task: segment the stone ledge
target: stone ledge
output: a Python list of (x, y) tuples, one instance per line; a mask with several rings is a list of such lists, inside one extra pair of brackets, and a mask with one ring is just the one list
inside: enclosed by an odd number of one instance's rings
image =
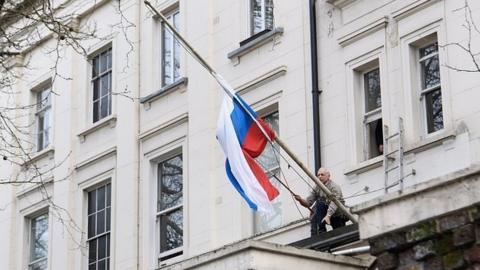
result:
[(230, 59), (237, 58), (248, 53), (249, 52), (264, 44), (273, 39), (277, 36), (282, 35), (284, 31), (283, 27), (277, 27), (260, 35), (254, 39), (242, 45), (238, 48), (231, 52), (226, 55)]
[(188, 84), (188, 78), (186, 77), (182, 77), (173, 83), (169, 84), (154, 92), (144, 97), (141, 97), (139, 101), (143, 104), (152, 102), (157, 99), (179, 88)]
[(87, 135), (91, 134), (100, 129), (107, 126), (110, 126), (110, 128), (114, 128), (116, 125), (117, 119), (116, 115), (110, 115), (94, 123), (89, 127), (77, 134), (77, 137), (79, 137), (81, 143), (85, 142)]

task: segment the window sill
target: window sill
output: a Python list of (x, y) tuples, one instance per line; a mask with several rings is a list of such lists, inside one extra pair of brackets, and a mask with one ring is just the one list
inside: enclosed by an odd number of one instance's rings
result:
[(188, 78), (186, 77), (182, 77), (178, 79), (178, 80), (171, 84), (165, 86), (151, 94), (148, 95), (140, 98), (140, 103), (144, 104), (146, 103), (148, 104), (165, 95), (175, 90), (185, 86), (188, 84)]
[(231, 52), (227, 54), (228, 59), (238, 58), (242, 56), (275, 38), (277, 36), (281, 35), (284, 31), (283, 27), (277, 27), (269, 31), (267, 31), (253, 39), (243, 44), (238, 48)]
[[(412, 144), (406, 145), (405, 149), (404, 154), (418, 153), (429, 149), (439, 145), (448, 140), (453, 139), (457, 136), (457, 132), (453, 129), (448, 129), (450, 130), (445, 130), (439, 133), (421, 140), (417, 142)], [(343, 173), (348, 176), (348, 175), (357, 174), (379, 167), (383, 166), (383, 155), (382, 155), (363, 162), (362, 162), (355, 166), (348, 168)]]
[(356, 1), (357, 0), (327, 0), (327, 2), (339, 8), (342, 8)]
[(383, 155), (381, 155), (362, 162), (354, 166), (350, 167), (348, 167), (344, 172), (344, 174), (348, 176), (348, 175), (357, 174), (382, 166), (383, 160)]
[(23, 166), (27, 166), (36, 162), (47, 157), (53, 157), (54, 151), (54, 150), (53, 146), (48, 146), (48, 147), (37, 152), (30, 156), (30, 159), (26, 161), (21, 165)]
[(94, 123), (89, 127), (78, 134), (77, 137), (79, 137), (81, 143), (85, 142), (87, 135), (91, 134), (96, 131), (104, 127), (109, 126), (111, 127), (109, 128), (114, 128), (116, 125), (117, 119), (116, 115), (110, 115)]

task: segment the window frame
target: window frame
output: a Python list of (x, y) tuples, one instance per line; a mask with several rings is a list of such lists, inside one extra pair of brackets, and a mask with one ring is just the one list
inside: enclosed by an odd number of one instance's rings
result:
[[(177, 40), (177, 39), (167, 28), (162, 21), (160, 24), (160, 42), (161, 46), (160, 53), (160, 83), (161, 87), (164, 87), (173, 84), (181, 78), (182, 78), (181, 71), (182, 62), (181, 51), (181, 44)], [(170, 43), (171, 53), (170, 60), (172, 67), (169, 75), (171, 76), (171, 82), (166, 83), (165, 53), (166, 46), (165, 43), (165, 39), (167, 32), (171, 39)], [(180, 9), (177, 3), (166, 12), (165, 13), (165, 18), (178, 30), (180, 30), (180, 25), (175, 24), (175, 18), (177, 15), (178, 23), (180, 24)], [(178, 77), (175, 77), (175, 59), (177, 54), (178, 56), (177, 61), (179, 65), (178, 70)], [(179, 44), (177, 49), (176, 44)], [(178, 48), (178, 54), (176, 53)]]
[[(112, 269), (111, 263), (112, 255), (112, 244), (111, 246), (112, 238), (112, 210), (113, 206), (112, 201), (112, 192), (113, 188), (111, 179), (94, 185), (85, 190), (86, 198), (86, 231), (87, 235), (86, 242), (87, 251), (86, 262), (86, 268), (89, 269), (91, 263), (90, 260), (90, 242), (95, 241), (103, 236), (107, 236), (107, 240), (104, 248), (110, 247), (108, 249), (108, 256), (106, 253), (104, 258), (106, 263), (105, 265), (108, 265), (108, 269)], [(105, 231), (99, 234), (96, 234), (89, 238), (89, 231), (88, 220), (91, 215), (95, 215), (95, 232), (97, 228), (97, 213), (99, 212), (97, 208), (97, 190), (105, 186), (105, 207), (101, 210), (105, 210)], [(92, 192), (95, 191), (95, 210), (93, 213), (89, 213), (89, 199), (90, 192)], [(110, 226), (107, 232), (107, 208), (111, 209), (110, 210)], [(110, 204), (111, 205), (107, 206), (107, 187), (111, 188), (110, 189)], [(98, 244), (96, 248), (95, 260), (96, 268), (98, 268)]]
[[(379, 120), (383, 121), (383, 112), (382, 107), (384, 106), (382, 98), (382, 84), (380, 63), (379, 59), (374, 59), (368, 64), (373, 66), (360, 70), (359, 73), (361, 88), (360, 86), (362, 105), (361, 103), (362, 119), (363, 143), (363, 161), (366, 161), (372, 159), (381, 155), (381, 154), (374, 156), (371, 152), (372, 147), (371, 144), (371, 136), (376, 134), (370, 134), (370, 129), (369, 125)], [(368, 104), (367, 103), (367, 92), (365, 80), (365, 76), (369, 73), (376, 70), (378, 70), (379, 75), (378, 76), (379, 79), (381, 106), (370, 111), (367, 111)], [(383, 133), (383, 126), (382, 131)]]
[[(89, 77), (89, 103), (88, 111), (91, 113), (90, 122), (91, 123), (95, 124), (108, 117), (113, 114), (113, 86), (114, 82), (113, 73), (114, 60), (113, 53), (113, 47), (111, 43), (109, 43), (102, 47), (88, 57), (88, 60), (90, 68), (88, 73)], [(101, 66), (100, 60), (102, 55), (107, 54), (107, 69), (102, 72), (98, 72), (95, 77), (93, 74), (95, 68), (93, 64), (94, 60), (98, 58), (98, 66)], [(108, 94), (101, 96), (102, 89), (102, 78), (105, 76), (109, 76), (109, 85)], [(101, 113), (102, 109), (101, 104), (102, 99), (106, 97), (108, 101), (107, 115), (101, 118)], [(98, 79), (98, 96), (95, 100), (95, 83)], [(95, 102), (98, 102), (98, 119), (95, 119)], [(108, 56), (108, 52), (110, 55), (110, 61), (108, 63)]]
[[(155, 194), (154, 198), (155, 202), (154, 212), (155, 230), (155, 241), (156, 253), (158, 265), (165, 261), (173, 258), (177, 258), (183, 255), (185, 243), (185, 171), (184, 167), (185, 163), (183, 148), (184, 147), (180, 147), (170, 151), (159, 159), (154, 163), (155, 171)], [(160, 190), (158, 186), (160, 179), (160, 166), (162, 163), (177, 157), (181, 155), (182, 161), (182, 203), (165, 209), (158, 210), (157, 205), (159, 198), (160, 194), (157, 192)], [(182, 246), (177, 247), (166, 251), (162, 251), (161, 242), (161, 216), (177, 211), (181, 208), (182, 218), (182, 224), (183, 228), (182, 235)]]
[(27, 269), (31, 270), (31, 266), (39, 262), (46, 261), (46, 269), (49, 269), (49, 264), (50, 234), (48, 234), (47, 239), (47, 252), (46, 256), (32, 261), (33, 245), (34, 238), (33, 237), (33, 224), (34, 220), (38, 218), (46, 215), (47, 227), (48, 232), (50, 229), (50, 217), (48, 209), (45, 209), (28, 218), (28, 252)]
[[(250, 36), (253, 36), (262, 32), (262, 31), (269, 30), (273, 30), (275, 26), (274, 7), (274, 5), (273, 0), (260, 0), (261, 12), (261, 27), (256, 33), (255, 30), (255, 19), (253, 9), (254, 11), (254, 2), (257, 0), (249, 0), (249, 17), (250, 31), (249, 29)], [(270, 26), (267, 26), (267, 5), (266, 1), (271, 1), (271, 11), (272, 21)]]
[[(39, 152), (49, 147), (52, 143), (52, 129), (53, 118), (52, 93), (52, 86), (50, 81), (45, 83), (37, 89), (33, 91), (35, 98), (35, 133), (35, 141), (36, 151)], [(40, 118), (42, 115), (45, 123), (45, 116), (48, 112), (48, 128), (43, 127), (40, 133)], [(48, 102), (44, 107), (43, 104), (42, 93), (46, 91), (50, 91), (47, 95), (46, 100)], [(45, 133), (49, 134), (47, 142), (46, 140)], [(40, 134), (42, 134), (42, 142), (40, 145)]]
[[(441, 67), (440, 60), (440, 55), (438, 43), (438, 37), (437, 33), (433, 33), (423, 38), (429, 40), (416, 45), (412, 45), (415, 51), (417, 74), (419, 83), (418, 86), (421, 104), (422, 128), (423, 132), (426, 136), (430, 136), (439, 132), (445, 129), (444, 108), (442, 85)], [(442, 104), (442, 109), (441, 107), (442, 115), (442, 128), (437, 130), (429, 131), (429, 126), (434, 123), (429, 123), (429, 119), (427, 111), (427, 100), (426, 96), (431, 93), (436, 92), (434, 91), (439, 91)], [(439, 80), (438, 84), (427, 88), (423, 88), (424, 81), (423, 74), (422, 62), (433, 58), (436, 57), (438, 62), (438, 68)], [(437, 50), (434, 52), (424, 56), (420, 58), (420, 51), (425, 48), (436, 43), (437, 45)]]

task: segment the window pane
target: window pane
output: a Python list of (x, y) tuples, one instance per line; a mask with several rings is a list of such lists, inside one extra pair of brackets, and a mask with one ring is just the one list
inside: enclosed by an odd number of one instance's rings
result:
[(89, 265), (89, 270), (96, 270), (97, 268), (96, 269), (96, 264), (94, 263)]
[(100, 73), (104, 72), (106, 71), (108, 66), (108, 62), (107, 57), (108, 59), (107, 52), (105, 52), (100, 55)]
[(440, 73), (439, 66), (438, 55), (436, 55), (432, 57), (425, 60), (421, 62), (422, 87), (422, 89), (425, 89), (436, 86), (440, 84)]
[(273, 5), (273, 0), (265, 0), (265, 29), (273, 29), (274, 22)]
[(101, 77), (101, 94), (100, 96), (102, 97), (109, 94), (110, 90), (110, 81), (111, 73), (109, 73), (106, 75)]
[(109, 206), (111, 205), (111, 186), (109, 183), (106, 187), (106, 205)]
[(106, 231), (110, 231), (110, 226), (111, 224), (110, 225), (111, 218), (110, 220), (111, 214), (111, 209), (109, 206), (106, 210)]
[(93, 101), (95, 101), (99, 99), (100, 87), (100, 81), (99, 79), (95, 79), (93, 82)]
[(425, 101), (426, 107), (427, 121), (428, 133), (430, 133), (443, 129), (444, 126), (443, 121), (443, 116), (442, 101), (441, 90), (439, 89), (428, 93), (425, 96)]
[(32, 238), (31, 247), (31, 252), (30, 261), (34, 261), (43, 258), (47, 258), (48, 248), (48, 215), (46, 214), (36, 218), (32, 220), (31, 229), (31, 240)]
[(88, 238), (90, 238), (96, 235), (95, 231), (96, 225), (96, 215), (94, 214), (88, 217)]
[(159, 209), (156, 210), (160, 211), (181, 204), (183, 200), (183, 165), (182, 156), (180, 155), (165, 161), (159, 164), (159, 182), (158, 180), (160, 198), (159, 199)]
[(95, 57), (94, 59), (93, 57), (91, 64), (92, 62), (92, 78), (94, 78), (98, 75), (99, 65), (99, 57)]
[(163, 85), (167, 85), (172, 83), (173, 82), (171, 74), (172, 74), (172, 44), (172, 36), (168, 30), (163, 25), (163, 32), (162, 30), (163, 40), (163, 44), (162, 42), (163, 48), (162, 56), (163, 68), (162, 79)]
[(180, 209), (160, 217), (161, 221), (160, 222), (160, 234), (161, 244), (160, 251), (162, 252), (170, 250), (179, 247), (183, 246), (183, 211), (184, 210)]
[(102, 98), (101, 97), (100, 104), (100, 110), (101, 108), (100, 115), (101, 119), (109, 115), (109, 97), (108, 95)]
[(105, 186), (103, 186), (97, 189), (97, 211), (102, 210), (104, 207), (105, 209)]
[(97, 258), (96, 256), (97, 254), (97, 241), (96, 239), (89, 242), (89, 263), (95, 262)]
[(428, 55), (433, 53), (438, 52), (438, 43), (436, 42), (432, 44), (420, 49), (420, 58), (422, 58)]
[(107, 69), (111, 69), (112, 67), (112, 49), (110, 48), (107, 52)]
[(38, 136), (37, 139), (37, 149), (38, 151), (43, 150), (45, 146), (44, 147), (43, 140), (43, 132), (40, 131), (37, 135)]
[(97, 213), (97, 217), (96, 232), (97, 235), (105, 232), (105, 210), (101, 210), (101, 211)]
[(368, 139), (367, 158), (370, 159), (376, 157), (382, 154), (383, 154), (383, 126), (382, 119), (378, 119), (369, 123), (367, 123), (367, 141)]
[(262, 0), (251, 0), (251, 14), (252, 34), (255, 34), (264, 30), (264, 20), (262, 12)]
[(106, 235), (102, 236), (103, 237), (98, 238), (98, 259), (102, 259), (106, 257), (107, 251), (106, 253), (107, 246), (106, 242), (107, 238)]
[(94, 190), (88, 193), (88, 214), (91, 214), (95, 212), (96, 210), (96, 190)]
[(364, 78), (365, 100), (365, 107), (367, 112), (374, 110), (381, 107), (381, 97), (380, 76), (380, 72), (378, 68), (376, 69), (364, 74)]
[(98, 262), (98, 270), (106, 270), (106, 260), (102, 260)]
[(99, 106), (100, 102), (98, 101), (97, 101), (93, 103), (93, 122), (98, 122), (96, 121), (100, 120), (99, 113)]

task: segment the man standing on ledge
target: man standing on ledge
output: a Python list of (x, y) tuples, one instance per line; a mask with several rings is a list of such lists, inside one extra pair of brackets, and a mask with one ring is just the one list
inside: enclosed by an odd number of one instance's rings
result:
[[(345, 224), (348, 219), (345, 214), (337, 210), (337, 205), (328, 199), (325, 193), (317, 186), (305, 200), (300, 195), (295, 195), (295, 199), (303, 206), (311, 210), (311, 214), (310, 218), (311, 222), (311, 235), (313, 236), (326, 231), (326, 224), (331, 225), (334, 229), (340, 227), (345, 226)], [(317, 176), (320, 180), (342, 204), (344, 203), (341, 188), (330, 179), (330, 172), (324, 168), (320, 168), (317, 173)]]

